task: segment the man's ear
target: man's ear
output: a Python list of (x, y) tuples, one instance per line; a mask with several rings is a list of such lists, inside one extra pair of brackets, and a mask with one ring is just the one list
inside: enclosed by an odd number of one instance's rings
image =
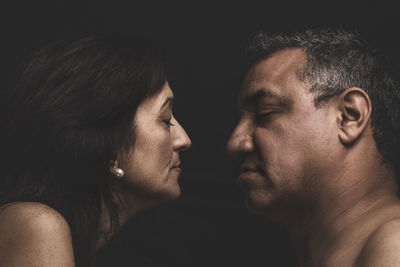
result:
[(357, 87), (353, 87), (346, 90), (339, 96), (339, 100), (340, 112), (341, 115), (338, 119), (338, 125), (340, 129), (339, 133), (339, 137), (340, 141), (344, 144), (349, 145), (356, 141), (362, 133), (368, 124), (371, 116), (372, 108), (372, 104), (370, 98), (367, 93), (363, 90)]

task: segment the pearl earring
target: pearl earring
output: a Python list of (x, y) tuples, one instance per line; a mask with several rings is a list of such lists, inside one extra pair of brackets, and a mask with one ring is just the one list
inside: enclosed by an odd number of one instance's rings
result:
[(113, 171), (115, 172), (113, 173), (116, 177), (116, 178), (120, 179), (124, 177), (124, 172), (121, 168), (117, 168)]

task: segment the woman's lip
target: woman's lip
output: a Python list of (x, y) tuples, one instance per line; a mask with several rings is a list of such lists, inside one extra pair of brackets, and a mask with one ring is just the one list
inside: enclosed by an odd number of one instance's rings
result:
[(178, 166), (174, 167), (171, 169), (179, 173), (182, 171), (180, 167)]

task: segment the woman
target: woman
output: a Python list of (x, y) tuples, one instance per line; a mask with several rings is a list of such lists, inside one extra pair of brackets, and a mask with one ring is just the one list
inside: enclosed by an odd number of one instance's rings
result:
[(0, 180), (0, 252), (1, 266), (92, 266), (95, 261), (95, 251), (105, 243), (126, 221), (139, 212), (179, 197), (180, 189), (177, 181), (180, 171), (179, 153), (190, 147), (190, 140), (172, 114), (173, 94), (168, 84), (164, 56), (161, 50), (153, 42), (117, 37), (90, 36), (79, 40), (60, 41), (52, 43), (32, 56), (15, 86), (1, 93), (1, 162), (3, 171)]

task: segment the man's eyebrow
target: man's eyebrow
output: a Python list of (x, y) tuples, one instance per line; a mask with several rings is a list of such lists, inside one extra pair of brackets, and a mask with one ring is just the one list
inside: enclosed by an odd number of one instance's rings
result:
[(161, 106), (160, 109), (160, 110), (164, 108), (165, 106), (169, 104), (172, 105), (174, 101), (174, 97), (168, 97)]
[(269, 98), (278, 100), (278, 103), (283, 105), (287, 102), (285, 97), (283, 97), (270, 90), (266, 88), (261, 88), (256, 90), (256, 91), (249, 95), (244, 95), (240, 101), (239, 102), (240, 107), (245, 108), (250, 107), (255, 105), (262, 100), (266, 98)]

